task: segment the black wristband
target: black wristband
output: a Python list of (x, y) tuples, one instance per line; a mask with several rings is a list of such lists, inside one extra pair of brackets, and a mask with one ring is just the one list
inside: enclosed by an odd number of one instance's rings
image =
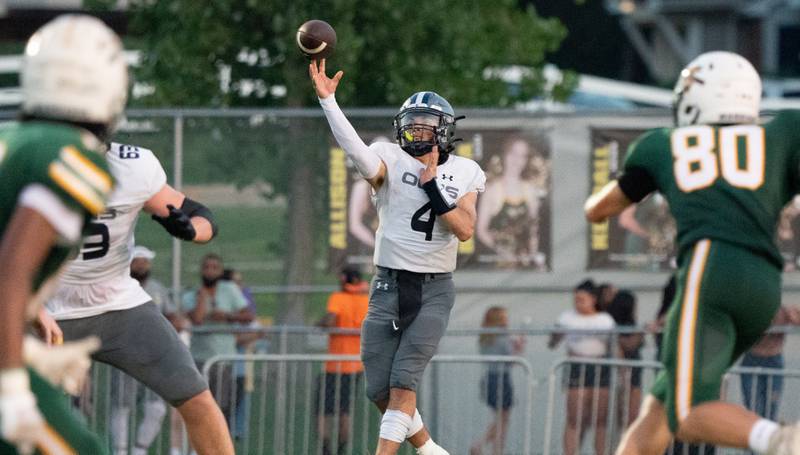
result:
[(433, 213), (437, 215), (441, 215), (450, 211), (456, 208), (456, 204), (449, 205), (444, 198), (439, 189), (436, 177), (421, 186), (430, 199)]
[(187, 197), (186, 196), (180, 209), (190, 217), (198, 216), (206, 219), (210, 224), (212, 228), (212, 238), (216, 236), (218, 232), (218, 229), (212, 212), (206, 206)]

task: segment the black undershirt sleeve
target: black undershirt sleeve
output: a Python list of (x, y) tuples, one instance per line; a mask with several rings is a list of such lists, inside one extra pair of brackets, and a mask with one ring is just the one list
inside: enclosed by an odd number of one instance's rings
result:
[(639, 202), (652, 192), (657, 190), (656, 183), (648, 171), (640, 167), (629, 167), (617, 180), (620, 188), (627, 198), (633, 202)]

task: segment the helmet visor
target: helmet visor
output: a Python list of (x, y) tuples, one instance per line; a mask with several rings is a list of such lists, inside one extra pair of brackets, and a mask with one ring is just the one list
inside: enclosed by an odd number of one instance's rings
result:
[(419, 111), (408, 111), (403, 113), (399, 117), (399, 124), (401, 127), (409, 125), (417, 125), (437, 127), (440, 123), (440, 115), (429, 112)]
[(435, 139), (437, 128), (440, 124), (440, 117), (436, 114), (424, 112), (416, 112), (413, 111), (401, 114), (398, 120), (399, 127), (403, 138), (406, 142), (428, 142), (433, 143)]

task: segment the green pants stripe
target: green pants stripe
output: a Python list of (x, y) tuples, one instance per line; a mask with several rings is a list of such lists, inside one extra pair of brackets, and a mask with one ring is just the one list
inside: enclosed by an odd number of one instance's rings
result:
[(689, 413), (692, 407), (703, 402), (718, 400), (723, 375), (732, 364), (764, 334), (780, 304), (781, 272), (769, 259), (744, 248), (717, 240), (703, 239), (696, 243), (690, 253), (681, 258), (676, 296), (667, 318), (661, 360), (665, 367), (656, 380), (651, 393), (663, 403), (668, 414), (670, 429), (675, 433), (679, 424)]

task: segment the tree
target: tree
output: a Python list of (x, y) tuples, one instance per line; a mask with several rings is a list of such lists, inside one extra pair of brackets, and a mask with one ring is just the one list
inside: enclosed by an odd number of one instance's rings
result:
[[(186, 0), (157, 1), (141, 0), (132, 4), (131, 34), (140, 36), (145, 53), (138, 76), (156, 85), (156, 92), (142, 101), (146, 104), (160, 106), (311, 106), (317, 104), (309, 87), (305, 62), (295, 45), (295, 32), (301, 23), (311, 18), (325, 19), (337, 30), (338, 39), (337, 50), (329, 65), (346, 71), (346, 80), (336, 97), (344, 104), (363, 106), (399, 105), (413, 91), (433, 88), (457, 106), (505, 106), (540, 94), (542, 86), (541, 70), (546, 53), (556, 51), (567, 32), (558, 20), (538, 17), (532, 6), (520, 8), (517, 0), (432, 0), (413, 2), (369, 0), (218, 0), (209, 3)], [(502, 80), (484, 77), (485, 68), (519, 64), (533, 69), (524, 82), (525, 90), (511, 95)], [(221, 82), (220, 73), (229, 74)]]
[[(311, 18), (326, 20), (337, 30), (337, 50), (328, 65), (329, 70), (344, 69), (345, 76), (336, 98), (345, 106), (399, 106), (408, 95), (419, 90), (436, 90), (456, 106), (505, 106), (540, 94), (543, 86), (542, 67), (546, 53), (556, 50), (567, 33), (558, 20), (539, 18), (532, 7), (520, 8), (516, 0), (431, 0), (412, 2), (376, 0), (216, 0), (208, 3), (191, 0), (154, 1), (142, 0), (133, 3), (131, 33), (140, 40), (144, 55), (137, 77), (154, 85), (154, 93), (138, 102), (151, 106), (275, 106), (296, 107), (317, 105), (307, 75), (307, 63), (295, 45), (295, 33), (300, 24)], [(276, 193), (288, 195), (289, 210), (287, 284), (310, 284), (316, 226), (308, 221), (314, 204), (323, 202), (313, 194), (326, 194), (325, 183), (314, 179), (325, 171), (313, 168), (325, 163), (326, 144), (309, 138), (302, 119), (288, 125), (286, 136), (289, 144), (302, 144), (302, 153), (288, 153), (280, 147), (264, 151), (284, 154), (290, 171), (270, 173)], [(486, 68), (519, 65), (531, 68), (519, 91), (510, 92), (506, 83), (496, 77), (486, 77)], [(302, 299), (289, 304), (288, 322), (300, 322), (303, 314)], [(566, 93), (562, 86), (555, 93)]]

